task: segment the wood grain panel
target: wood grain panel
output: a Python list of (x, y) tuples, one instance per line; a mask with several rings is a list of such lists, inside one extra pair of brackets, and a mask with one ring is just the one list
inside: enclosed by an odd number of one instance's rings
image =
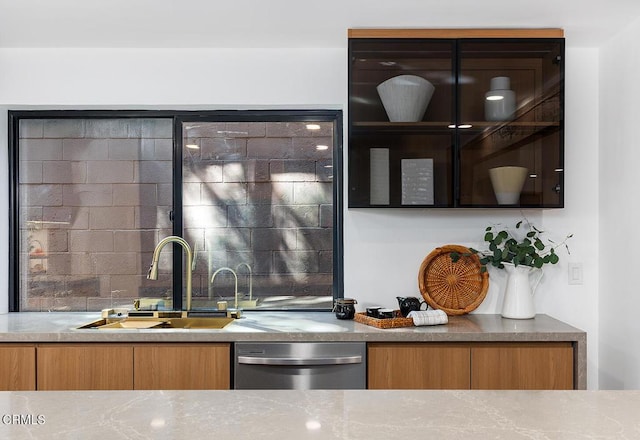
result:
[(513, 343), (476, 345), (471, 348), (471, 363), (472, 389), (537, 389), (566, 390), (574, 388), (573, 369), (573, 348), (570, 342), (564, 343)]
[(0, 391), (5, 391), (26, 390), (31, 391), (36, 389), (36, 357), (35, 346), (3, 345), (0, 348)]
[(456, 344), (402, 343), (369, 343), (368, 348), (368, 389), (470, 389), (470, 347)]
[(133, 347), (125, 345), (101, 344), (47, 344), (37, 346), (37, 390), (129, 390), (133, 388)]
[(348, 29), (348, 38), (564, 38), (564, 33), (563, 29), (553, 28), (511, 29), (507, 28), (481, 29), (395, 29), (391, 28), (383, 29)]
[(222, 344), (180, 344), (146, 345), (135, 346), (134, 355), (134, 389), (230, 389), (230, 344)]

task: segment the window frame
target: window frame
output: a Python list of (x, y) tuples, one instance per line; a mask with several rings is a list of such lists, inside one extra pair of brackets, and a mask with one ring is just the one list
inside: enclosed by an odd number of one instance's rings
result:
[[(334, 300), (344, 297), (344, 245), (343, 232), (344, 228), (343, 161), (343, 119), (342, 110), (216, 110), (194, 111), (158, 110), (8, 110), (9, 164), (9, 269), (9, 312), (20, 312), (20, 295), (19, 286), (20, 266), (18, 256), (20, 251), (19, 198), (19, 128), (20, 120), (27, 119), (136, 119), (140, 118), (155, 119), (172, 119), (173, 131), (173, 159), (172, 163), (173, 177), (172, 187), (173, 197), (170, 218), (174, 235), (183, 236), (182, 151), (183, 146), (182, 125), (186, 122), (312, 122), (317, 121), (334, 123), (333, 140), (333, 282), (332, 291)], [(174, 309), (182, 310), (183, 275), (181, 270), (173, 270), (173, 299)], [(173, 252), (173, 268), (182, 267), (183, 252)], [(325, 308), (289, 309), (290, 310), (309, 312), (329, 310)], [(272, 311), (281, 309), (255, 309), (255, 311)]]

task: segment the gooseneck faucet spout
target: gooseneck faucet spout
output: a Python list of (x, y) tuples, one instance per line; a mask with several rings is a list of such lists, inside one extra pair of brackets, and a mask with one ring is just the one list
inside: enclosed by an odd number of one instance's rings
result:
[(249, 301), (253, 300), (252, 299), (252, 270), (249, 264), (242, 262), (237, 265), (235, 269), (236, 273), (239, 273), (239, 269), (243, 266), (247, 268), (248, 272), (248, 281), (249, 297)]
[(160, 254), (163, 248), (169, 243), (177, 243), (183, 247), (186, 257), (186, 302), (187, 300), (186, 308), (187, 312), (191, 310), (192, 294), (192, 275), (193, 253), (187, 241), (178, 236), (168, 236), (160, 241), (156, 246), (153, 253), (151, 265), (148, 272), (147, 279), (153, 280), (157, 280), (158, 274), (158, 263)]
[(221, 267), (214, 272), (211, 279), (211, 284), (213, 285), (216, 276), (219, 272), (226, 271), (230, 271), (234, 278), (235, 284), (234, 292), (235, 302), (234, 306), (237, 311), (238, 307), (238, 278), (236, 272), (232, 269), (228, 267)]

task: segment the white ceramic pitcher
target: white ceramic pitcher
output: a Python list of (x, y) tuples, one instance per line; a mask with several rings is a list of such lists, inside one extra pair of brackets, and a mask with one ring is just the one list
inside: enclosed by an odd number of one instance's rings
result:
[(534, 268), (522, 265), (515, 266), (510, 263), (503, 263), (508, 276), (502, 311), (501, 315), (505, 318), (516, 319), (529, 319), (534, 318), (536, 313), (533, 298), (536, 289), (542, 277), (543, 273), (541, 269), (536, 270), (539, 274), (532, 287), (530, 276)]

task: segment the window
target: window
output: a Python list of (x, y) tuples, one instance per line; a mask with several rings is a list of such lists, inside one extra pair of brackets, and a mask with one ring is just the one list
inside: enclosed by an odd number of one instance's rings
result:
[(11, 186), (12, 233), (11, 284), (11, 311), (90, 311), (119, 306), (130, 307), (137, 298), (143, 306), (181, 308), (185, 301), (183, 280), (183, 254), (172, 255), (171, 245), (161, 252), (159, 280), (145, 279), (155, 244), (168, 235), (183, 236), (194, 250), (193, 308), (211, 308), (224, 299), (232, 304), (236, 298), (244, 309), (328, 309), (342, 293), (341, 184), (341, 113), (333, 111), (146, 112), (10, 112), (12, 153)]

